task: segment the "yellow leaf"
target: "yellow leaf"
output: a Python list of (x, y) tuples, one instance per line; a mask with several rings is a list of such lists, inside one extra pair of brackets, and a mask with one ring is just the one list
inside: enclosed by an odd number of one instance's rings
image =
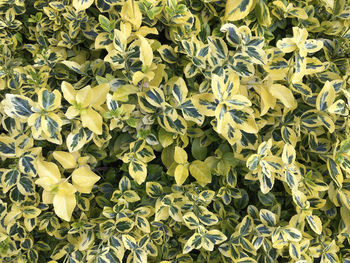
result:
[(36, 181), (36, 183), (43, 187), (46, 190), (51, 190), (52, 186), (60, 182), (61, 178), (61, 175), (57, 165), (51, 162), (41, 161), (43, 160), (37, 159), (36, 164), (37, 172), (40, 178)]
[(76, 190), (74, 186), (72, 184), (65, 182), (64, 182), (59, 185), (58, 190), (53, 199), (53, 202), (54, 210), (57, 216), (66, 221), (70, 221), (71, 217), (71, 216), (76, 205), (76, 201), (75, 194)]
[(153, 52), (151, 47), (149, 43), (144, 37), (140, 36), (139, 37), (141, 43), (140, 46), (140, 59), (143, 63), (143, 65), (150, 67), (152, 63), (153, 59)]
[(179, 164), (175, 169), (174, 175), (176, 183), (180, 186), (184, 183), (187, 178), (189, 174), (188, 169), (188, 165)]
[(197, 181), (200, 185), (204, 187), (207, 184), (211, 182), (212, 178), (212, 176), (209, 168), (206, 163), (198, 160), (194, 160), (190, 165), (189, 170), (191, 174)]
[(175, 147), (174, 158), (175, 162), (176, 162), (180, 164), (185, 164), (187, 161), (188, 157), (186, 151), (182, 148), (177, 146)]
[(77, 11), (84, 10), (88, 8), (92, 5), (94, 0), (73, 0), (73, 6)]
[(75, 167), (77, 164), (76, 159), (75, 159), (73, 154), (71, 153), (66, 152), (62, 151), (54, 151), (53, 153), (53, 157), (61, 164), (64, 169), (70, 169), (75, 168)]
[(270, 108), (274, 108), (276, 103), (276, 99), (269, 93), (265, 87), (262, 87), (261, 90), (261, 95), (260, 93), (261, 99), (261, 113), (260, 115), (262, 116), (266, 114)]
[(142, 21), (142, 14), (139, 8), (138, 3), (137, 1), (131, 0), (127, 0), (126, 3), (123, 4), (120, 14), (123, 20), (130, 22), (134, 27), (136, 30), (140, 28)]
[(103, 120), (100, 114), (95, 111), (90, 107), (81, 112), (81, 118), (83, 127), (86, 127), (96, 134), (101, 135), (102, 133), (102, 124)]
[(79, 107), (84, 108), (85, 108), (88, 106), (89, 106), (93, 99), (93, 95), (92, 90), (90, 86), (87, 86), (82, 89), (78, 90), (76, 96), (76, 101)]
[(250, 11), (254, 1), (252, 0), (229, 0), (226, 2), (225, 13), (225, 20), (232, 21), (236, 21), (241, 19), (245, 17), (249, 14)]
[(87, 193), (85, 194), (91, 193), (92, 188), (95, 183), (101, 178), (93, 172), (92, 172), (90, 168), (86, 166), (76, 169), (72, 174), (72, 179), (74, 187), (80, 192), (83, 193)]
[(108, 83), (104, 83), (92, 88), (92, 100), (91, 105), (94, 106), (99, 106), (103, 104), (106, 100), (107, 95), (110, 89), (110, 88)]
[(203, 94), (198, 94), (193, 96), (192, 99), (192, 101), (194, 105), (198, 110), (200, 113), (206, 116), (211, 116), (209, 117), (215, 116), (216, 103), (216, 99), (214, 95), (210, 93), (201, 93)]
[(54, 194), (52, 192), (44, 190), (42, 194), (42, 199), (43, 203), (48, 204), (52, 204), (53, 202)]
[(290, 38), (284, 38), (281, 40), (277, 41), (277, 45), (276, 46), (284, 53), (289, 53), (294, 51), (297, 47), (294, 41), (294, 39)]
[(75, 101), (75, 97), (77, 92), (71, 84), (65, 81), (63, 81), (61, 85), (61, 89), (63, 93), (64, 98), (71, 104), (73, 104)]
[(80, 113), (80, 111), (76, 108), (74, 106), (70, 106), (70, 108), (69, 106), (65, 114), (65, 115), (68, 119), (72, 119), (79, 115)]
[(283, 103), (285, 107), (290, 108), (295, 108), (297, 105), (297, 103), (293, 95), (291, 90), (282, 85), (278, 84), (274, 84), (270, 86), (269, 87), (269, 91), (273, 97), (277, 98), (278, 99)]

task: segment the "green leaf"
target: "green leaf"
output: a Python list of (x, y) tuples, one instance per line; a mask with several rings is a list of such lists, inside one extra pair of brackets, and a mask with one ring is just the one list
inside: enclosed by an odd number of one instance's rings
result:
[(276, 215), (272, 212), (266, 209), (261, 209), (259, 214), (260, 218), (260, 219), (264, 225), (271, 227), (275, 226), (277, 222), (277, 220)]
[(29, 99), (23, 96), (10, 94), (6, 94), (6, 100), (2, 103), (4, 103), (4, 110), (7, 115), (13, 118), (26, 118), (30, 116), (33, 112), (32, 113), (31, 107), (32, 101)]
[(327, 166), (329, 174), (330, 175), (332, 179), (339, 188), (341, 188), (343, 183), (343, 176), (342, 172), (340, 168), (333, 159), (329, 158), (327, 160)]
[(163, 188), (162, 185), (157, 182), (147, 182), (146, 185), (146, 191), (147, 195), (153, 198), (157, 198), (161, 196), (163, 192)]
[(115, 226), (116, 230), (122, 233), (126, 233), (130, 232), (133, 228), (134, 226), (134, 222), (130, 219), (126, 217), (122, 217), (116, 221)]
[(310, 227), (316, 234), (321, 235), (322, 231), (322, 223), (319, 217), (314, 215), (309, 215), (311, 216), (306, 216), (306, 219)]
[(192, 250), (195, 249), (199, 249), (202, 245), (202, 236), (200, 234), (196, 233), (194, 233), (187, 241), (185, 245), (184, 244), (183, 252), (184, 254), (188, 253)]
[(25, 174), (21, 174), (19, 180), (17, 184), (18, 190), (24, 195), (34, 195), (35, 193), (35, 186), (33, 180)]
[(189, 229), (197, 229), (197, 228), (199, 225), (199, 221), (196, 215), (192, 212), (190, 212), (186, 213), (183, 217), (183, 219), (186, 225)]
[(35, 157), (31, 155), (23, 155), (19, 160), (19, 169), (21, 173), (27, 174), (34, 177), (37, 174), (36, 169), (34, 164), (35, 160), (36, 157)]
[(209, 251), (213, 251), (214, 247), (214, 245), (216, 245), (220, 244), (226, 240), (227, 238), (223, 233), (218, 230), (210, 230), (204, 234), (202, 238), (203, 242), (202, 247), (203, 245), (203, 248)]
[(16, 185), (19, 179), (20, 175), (19, 171), (14, 169), (13, 170), (9, 170), (3, 173), (1, 177), (1, 181), (3, 189), (3, 192), (6, 193), (15, 185)]
[(254, 225), (253, 219), (249, 216), (245, 216), (239, 226), (239, 233), (241, 236), (245, 236), (251, 233), (253, 229)]

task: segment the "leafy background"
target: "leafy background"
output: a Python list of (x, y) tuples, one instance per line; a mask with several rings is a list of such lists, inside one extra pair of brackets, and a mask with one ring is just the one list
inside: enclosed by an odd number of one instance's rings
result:
[(350, 82), (349, 56), (350, 52), (350, 2), (345, 0), (309, 1), (232, 0), (222, 1), (200, 0), (74, 0), (50, 1), (0, 0), (0, 114), (1, 118), (0, 153), (1, 159), (0, 180), (0, 262), (160, 262), (164, 263), (217, 262), (350, 262), (350, 140), (349, 136)]

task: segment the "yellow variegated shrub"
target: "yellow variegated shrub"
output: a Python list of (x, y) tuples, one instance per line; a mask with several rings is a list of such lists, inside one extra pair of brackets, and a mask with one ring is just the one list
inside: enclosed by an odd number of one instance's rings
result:
[(350, 262), (350, 0), (217, 0), (0, 0), (0, 241), (0, 262), (61, 263), (144, 263), (148, 262), (161, 263), (271, 263), (275, 262), (320, 263)]

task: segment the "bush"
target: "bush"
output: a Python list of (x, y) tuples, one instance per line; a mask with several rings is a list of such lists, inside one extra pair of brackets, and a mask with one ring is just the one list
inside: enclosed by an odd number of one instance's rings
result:
[(1, 115), (0, 262), (111, 262), (160, 263), (221, 262), (258, 263), (287, 262), (350, 262), (350, 66), (350, 0), (309, 1), (231, 0), (224, 1), (200, 0), (64, 0), (58, 1), (36, 0), (1, 0), (0, 5), (0, 79)]

